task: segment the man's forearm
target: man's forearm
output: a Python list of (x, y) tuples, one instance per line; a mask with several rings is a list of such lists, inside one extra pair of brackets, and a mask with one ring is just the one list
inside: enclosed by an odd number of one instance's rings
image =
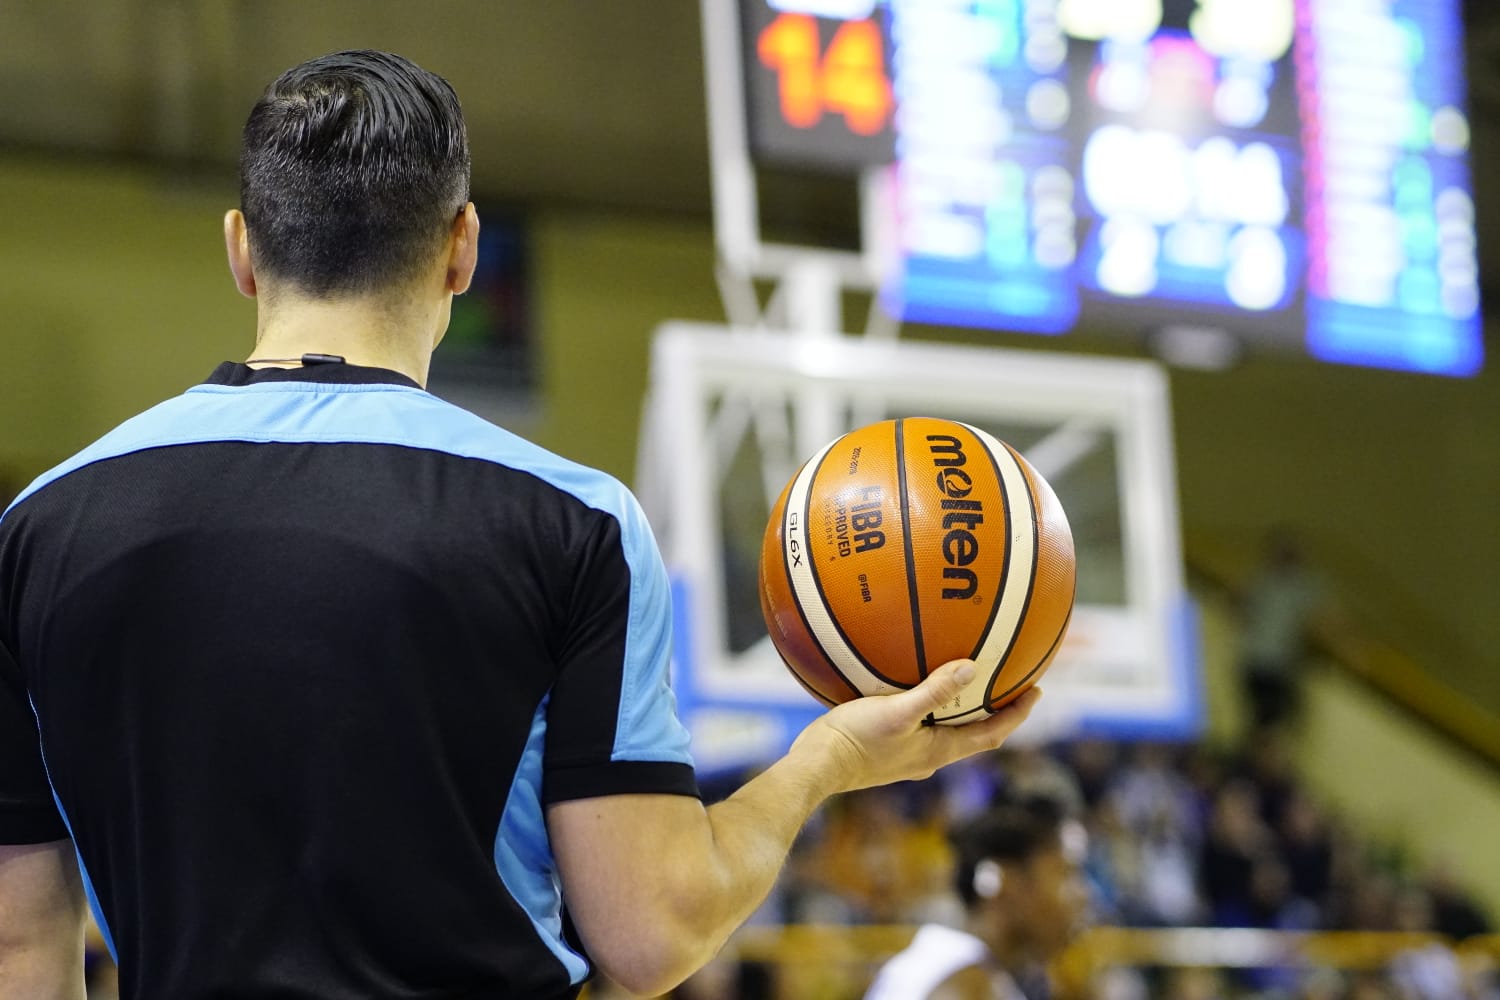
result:
[(41, 844), (0, 846), (0, 997), (24, 997), (39, 1000), (82, 1000), (85, 994), (83, 971), (85, 914), (84, 896), (70, 840)]
[(838, 746), (842, 738), (836, 732), (815, 726), (803, 733), (789, 753), (740, 788), (732, 796), (708, 809), (713, 841), (713, 854), (722, 891), (717, 897), (723, 908), (713, 923), (713, 954), (742, 922), (763, 902), (779, 875), (796, 836), (819, 805), (846, 786), (848, 768), (846, 754), (853, 749)]
[[(683, 896), (694, 898), (703, 909), (682, 913), (696, 934), (706, 935), (702, 962), (713, 956), (732, 932), (763, 902), (774, 883), (800, 830), (820, 804), (835, 793), (898, 781), (924, 778), (949, 762), (998, 745), (1025, 718), (1039, 695), (1031, 691), (990, 719), (963, 727), (922, 726), (923, 716), (973, 677), (973, 666), (967, 662), (948, 666), (924, 688), (893, 696), (861, 699), (838, 707), (805, 729), (788, 753), (726, 800), (708, 809), (710, 837), (706, 864), (692, 867), (712, 873), (703, 886), (678, 886)], [(868, 745), (872, 736), (900, 740), (872, 753)]]
[(706, 809), (696, 800), (677, 795), (610, 796), (559, 802), (548, 809), (549, 832), (576, 927), (594, 959), (612, 979), (638, 994), (659, 996), (706, 963), (769, 893), (802, 826), (828, 796), (848, 790), (924, 778), (948, 763), (997, 746), (1023, 721), (1037, 698), (1031, 691), (990, 718), (961, 727), (927, 726), (922, 720), (957, 695), (973, 676), (973, 664), (962, 661), (939, 668), (918, 688), (892, 695), (858, 699), (835, 707), (804, 730), (787, 754), (726, 800)]
[(846, 739), (817, 722), (799, 737), (790, 752), (723, 801), (705, 809), (697, 800), (679, 796), (606, 797), (558, 803), (549, 810), (549, 828), (577, 928), (592, 957), (609, 977), (635, 994), (654, 996), (668, 991), (715, 956), (738, 925), (756, 909), (769, 892), (802, 825), (822, 801), (845, 786), (850, 755), (842, 746)]
[(0, 997), (33, 998), (37, 1000), (83, 1000), (86, 994), (84, 974), (84, 952), (81, 929), (76, 935), (76, 945), (70, 940), (41, 943), (21, 947), (0, 945)]

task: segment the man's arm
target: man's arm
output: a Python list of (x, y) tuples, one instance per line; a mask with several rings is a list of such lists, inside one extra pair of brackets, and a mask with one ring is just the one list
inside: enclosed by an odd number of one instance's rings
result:
[(973, 665), (961, 660), (934, 672), (920, 687), (898, 694), (858, 699), (836, 707), (807, 727), (784, 756), (724, 801), (706, 809), (694, 798), (665, 795), (621, 795), (561, 802), (548, 808), (548, 827), (569, 911), (591, 957), (610, 978), (633, 992), (652, 996), (670, 989), (708, 961), (768, 894), (802, 825), (828, 796), (854, 789), (928, 777), (940, 767), (1001, 744), (1027, 717), (1040, 692), (1030, 692), (989, 719), (959, 727), (923, 726), (924, 717), (960, 692)]
[(37, 844), (0, 846), (0, 997), (24, 997), (39, 1000), (81, 1000), (84, 996), (84, 933), (86, 918), (86, 901), (71, 839)]

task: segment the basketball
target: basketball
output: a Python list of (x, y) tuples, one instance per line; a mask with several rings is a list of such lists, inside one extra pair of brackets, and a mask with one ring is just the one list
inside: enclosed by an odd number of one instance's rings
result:
[(1073, 539), (1065, 513), (1047, 481), (1013, 448), (974, 426), (946, 419), (911, 417), (870, 424), (841, 436), (811, 456), (783, 490), (770, 515), (761, 550), (759, 576), (762, 610), (774, 645), (800, 684), (826, 705), (913, 687), (944, 662), (965, 657), (979, 665), (974, 679), (955, 700), (933, 714), (933, 723), (960, 724), (980, 719), (1017, 697), (1041, 678), (1061, 644), (1074, 604), (1076, 569)]

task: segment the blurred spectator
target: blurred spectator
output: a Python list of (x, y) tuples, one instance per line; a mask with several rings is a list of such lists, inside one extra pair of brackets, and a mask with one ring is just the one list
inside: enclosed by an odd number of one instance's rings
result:
[(1192, 791), (1192, 803), (1195, 816), (1194, 827), (1201, 832), (1208, 828), (1219, 789), (1225, 781), (1226, 766), (1223, 754), (1214, 751), (1205, 745), (1195, 744), (1184, 749), (1181, 765), (1184, 777)]
[(1252, 870), (1249, 897), (1243, 920), (1234, 922), (1246, 926), (1285, 931), (1303, 931), (1315, 929), (1318, 925), (1318, 910), (1313, 903), (1293, 893), (1289, 872), (1279, 857), (1268, 854), (1257, 859)]
[(1249, 909), (1253, 873), (1258, 860), (1274, 849), (1274, 838), (1260, 816), (1258, 794), (1253, 784), (1244, 779), (1234, 779), (1224, 785), (1216, 799), (1211, 823), (1202, 848), (1200, 869), (1204, 892), (1209, 904), (1214, 922), (1222, 926), (1232, 925)]
[(1106, 799), (1084, 821), (1088, 836), (1088, 849), (1084, 868), (1093, 899), (1093, 910), (1099, 922), (1113, 924), (1128, 923), (1127, 914), (1132, 904), (1130, 889), (1139, 883), (1139, 857), (1134, 840), (1119, 822), (1118, 813)]
[(1134, 834), (1141, 835), (1163, 823), (1179, 831), (1196, 846), (1202, 831), (1196, 826), (1199, 818), (1194, 789), (1174, 765), (1171, 749), (1160, 744), (1144, 743), (1135, 747), (1130, 764), (1120, 772), (1109, 793), (1122, 821)]
[[(1317, 928), (1318, 909), (1309, 901), (1296, 897), (1291, 891), (1291, 882), (1285, 865), (1273, 854), (1265, 854), (1256, 859), (1251, 874), (1249, 893), (1243, 912), (1221, 911), (1218, 918), (1225, 924), (1260, 928), (1273, 931), (1304, 931)], [(1262, 965), (1242, 971), (1241, 975), (1243, 981), (1264, 995), (1288, 996), (1302, 977), (1302, 970), (1293, 964)]]
[(954, 996), (987, 1000), (1040, 1000), (1048, 993), (1044, 967), (1067, 946), (1085, 918), (1086, 897), (1080, 867), (1086, 847), (1081, 825), (1066, 818), (1056, 801), (1034, 799), (1023, 802), (998, 804), (958, 825), (951, 834), (955, 859), (952, 868), (953, 883), (966, 911), (962, 929), (935, 924), (923, 924), (910, 945), (884, 965), (867, 994), (867, 1000), (910, 1000)]
[(1247, 748), (1242, 771), (1256, 789), (1259, 812), (1265, 823), (1273, 830), (1279, 830), (1289, 801), (1296, 791), (1296, 780), (1290, 741), (1284, 733), (1276, 730), (1266, 730), (1257, 733)]
[(1259, 731), (1293, 720), (1299, 711), (1301, 696), (1301, 675), (1306, 667), (1310, 623), (1326, 601), (1326, 590), (1320, 579), (1307, 567), (1299, 539), (1288, 528), (1280, 527), (1266, 533), (1261, 564), (1241, 597), (1240, 668), (1253, 729)]
[(1393, 877), (1387, 873), (1367, 864), (1343, 891), (1335, 897), (1331, 926), (1338, 929), (1365, 931), (1391, 931), (1394, 927), (1394, 906), (1397, 886)]
[(1066, 760), (1074, 775), (1086, 807), (1092, 809), (1098, 806), (1113, 781), (1121, 749), (1116, 744), (1100, 739), (1082, 739), (1065, 748)]
[(1170, 822), (1171, 814), (1165, 810), (1158, 813), (1147, 830), (1139, 838), (1139, 882), (1133, 893), (1138, 922), (1164, 926), (1190, 925), (1199, 922), (1203, 914), (1203, 907), (1198, 891), (1197, 855), (1195, 846), (1184, 829)]
[(1174, 766), (1171, 749), (1157, 744), (1142, 744), (1133, 749), (1131, 763), (1119, 771), (1100, 807), (1119, 822), (1109, 833), (1119, 913), (1127, 922), (1159, 926), (1192, 922), (1200, 911), (1197, 889), (1197, 853), (1202, 834), (1196, 791)]
[(1286, 863), (1291, 881), (1291, 889), (1297, 895), (1322, 906), (1328, 895), (1333, 881), (1334, 849), (1325, 816), (1311, 797), (1298, 789), (1287, 798), (1280, 825), (1280, 852)]
[(1433, 928), (1437, 933), (1456, 941), (1478, 935), (1491, 933), (1491, 922), (1477, 903), (1462, 888), (1449, 863), (1442, 862), (1433, 866), (1424, 877), (1423, 884), (1430, 896), (1433, 908)]
[(1039, 747), (1025, 747), (1013, 750), (1002, 749), (994, 754), (1004, 775), (1003, 798), (1013, 801), (1022, 801), (1034, 798), (1048, 799), (1057, 802), (1067, 815), (1074, 816), (1081, 815), (1085, 807), (1084, 797), (1074, 773), (1066, 766)]
[(798, 874), (805, 884), (800, 887), (799, 922), (900, 923), (921, 919), (934, 897), (946, 894), (951, 858), (943, 830), (944, 818), (936, 796), (918, 800), (930, 806), (924, 814), (911, 818), (904, 813), (902, 791), (894, 785), (845, 794), (832, 803), (820, 834), (809, 846), (798, 864)]

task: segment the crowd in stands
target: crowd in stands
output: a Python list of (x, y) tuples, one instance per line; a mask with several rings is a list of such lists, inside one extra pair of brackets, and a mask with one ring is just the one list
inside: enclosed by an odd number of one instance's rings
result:
[[(802, 838), (768, 919), (785, 923), (914, 924), (933, 919), (955, 918), (944, 832), (950, 823), (998, 798), (1050, 797), (1067, 804), (1091, 834), (1087, 875), (1094, 898), (1094, 923), (1135, 928), (1210, 927), (1303, 931), (1338, 930), (1434, 933), (1455, 942), (1490, 932), (1489, 920), (1447, 868), (1417, 869), (1400, 849), (1366, 841), (1318, 801), (1293, 774), (1287, 741), (1272, 729), (1258, 732), (1242, 753), (1218, 753), (1203, 745), (1121, 744), (1089, 740), (1058, 747), (1011, 749), (949, 769), (926, 781), (855, 793), (833, 802)], [(1500, 1000), (1489, 966), (1462, 962), (1451, 948), (1413, 951), (1375, 974), (1344, 974), (1327, 969), (1175, 970), (1106, 969), (1096, 976), (1089, 993), (1100, 1000), (1230, 1000), (1241, 997), (1283, 997), (1301, 1000)]]

